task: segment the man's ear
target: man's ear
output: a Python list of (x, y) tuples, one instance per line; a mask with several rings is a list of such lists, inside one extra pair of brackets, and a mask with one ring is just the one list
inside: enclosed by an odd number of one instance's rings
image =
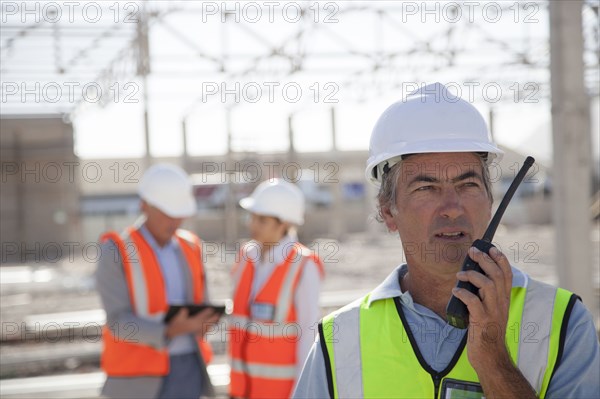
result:
[(149, 204), (144, 200), (140, 200), (140, 209), (142, 213), (147, 214), (149, 206)]
[(283, 220), (281, 223), (282, 231), (284, 235), (289, 231), (292, 226), (293, 225), (287, 222), (283, 222)]
[(381, 214), (383, 218), (383, 222), (384, 222), (388, 230), (388, 231), (393, 232), (398, 230), (397, 226), (396, 225), (392, 211), (389, 206), (382, 206), (381, 209)]

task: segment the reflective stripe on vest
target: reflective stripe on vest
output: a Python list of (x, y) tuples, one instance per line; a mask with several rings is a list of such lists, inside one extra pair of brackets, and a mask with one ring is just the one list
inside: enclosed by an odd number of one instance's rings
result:
[[(327, 369), (331, 395), (336, 398), (377, 397), (429, 397), (434, 398), (441, 397), (442, 389), (454, 381), (478, 384), (478, 378), (467, 357), (465, 348), (467, 333), (464, 337), (453, 359), (445, 370), (437, 373), (424, 363), (413, 337), (407, 330), (400, 303), (398, 298), (375, 301), (369, 304), (369, 295), (324, 318), (319, 330)], [(506, 334), (506, 344), (513, 360), (540, 397), (544, 397), (556, 364), (560, 345), (560, 328), (566, 328), (563, 321), (570, 311), (569, 307), (576, 297), (568, 291), (529, 279), (527, 287), (514, 287), (511, 293), (511, 302)]]
[[(294, 302), (294, 294), (305, 263), (309, 259), (313, 259), (322, 272), (322, 265), (319, 259), (305, 247), (295, 243), (283, 263), (276, 266), (271, 275), (251, 303), (250, 297), (254, 276), (255, 266), (251, 259), (241, 261), (234, 270), (233, 275), (235, 289), (233, 313), (227, 320), (230, 338), (231, 374), (230, 395), (236, 397), (252, 398), (267, 397), (285, 398), (290, 396), (296, 376), (296, 344), (302, 331), (297, 323)], [(269, 318), (253, 318), (251, 306), (258, 303), (266, 309), (264, 316), (269, 315)]]
[[(102, 236), (101, 241), (112, 240), (118, 248), (123, 267), (133, 311), (138, 317), (161, 323), (168, 308), (167, 295), (163, 275), (153, 250), (138, 229), (130, 228), (122, 236), (114, 232), (109, 232)], [(105, 325), (103, 333), (103, 348), (101, 360), (102, 369), (110, 376), (159, 376), (168, 374), (169, 370), (168, 352), (166, 348), (154, 348), (131, 339), (136, 337), (115, 337), (110, 329)], [(202, 303), (205, 291), (203, 267), (201, 257), (200, 240), (193, 234), (184, 230), (178, 230), (176, 236), (191, 277), (194, 303)], [(198, 344), (207, 363), (212, 354), (206, 342), (198, 339)]]
[[(161, 322), (165, 315), (167, 302), (164, 281), (160, 267), (154, 253), (139, 231), (132, 228), (130, 228), (124, 239), (125, 248), (129, 251), (126, 254), (129, 259), (130, 277), (130, 292), (132, 295), (134, 307), (136, 315), (142, 318)], [(150, 291), (153, 295), (148, 295)]]
[(566, 310), (570, 301), (574, 301), (577, 297), (570, 292), (563, 289), (554, 287), (528, 278), (525, 288), (513, 288), (511, 306), (522, 310), (521, 318), (517, 312), (510, 312), (507, 325), (506, 342), (513, 359), (517, 359), (516, 363), (524, 376), (536, 391), (539, 397), (544, 397), (557, 361), (558, 352), (560, 344), (560, 335)]
[(234, 358), (231, 362), (231, 370), (243, 373), (247, 372), (253, 376), (256, 377), (268, 379), (295, 379), (297, 370), (295, 365), (293, 366), (280, 366), (282, 365), (273, 366), (257, 363), (243, 362)]

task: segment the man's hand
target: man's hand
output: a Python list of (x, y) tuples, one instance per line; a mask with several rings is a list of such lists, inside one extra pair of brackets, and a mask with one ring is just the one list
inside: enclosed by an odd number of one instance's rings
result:
[(177, 314), (171, 319), (166, 329), (166, 335), (168, 339), (181, 335), (192, 333), (197, 335), (204, 336), (210, 327), (211, 327), (220, 319), (220, 314), (209, 308), (207, 308), (195, 315), (190, 317), (187, 308), (181, 308)]
[(474, 271), (459, 272), (456, 277), (462, 281), (469, 281), (479, 289), (479, 296), (475, 295), (464, 289), (453, 288), (453, 294), (466, 304), (469, 311), (469, 325), (467, 349), (469, 361), (477, 373), (487, 398), (502, 397), (536, 398), (536, 394), (527, 381), (513, 363), (505, 343), (505, 335), (509, 309), (512, 284), (512, 273), (510, 265), (506, 257), (497, 248), (491, 248), (489, 256), (472, 246), (469, 250), (469, 256), (478, 263), (485, 274)]
[(469, 329), (468, 352), (469, 361), (476, 370), (482, 368), (497, 368), (498, 360), (511, 361), (505, 344), (505, 334), (509, 308), (512, 283), (512, 273), (509, 262), (503, 254), (495, 248), (490, 249), (490, 256), (472, 246), (469, 250), (469, 256), (480, 265), (485, 275), (472, 270), (458, 273), (457, 278), (462, 281), (469, 281), (479, 289), (479, 297), (463, 289), (454, 289), (454, 294), (467, 305), (469, 312)]

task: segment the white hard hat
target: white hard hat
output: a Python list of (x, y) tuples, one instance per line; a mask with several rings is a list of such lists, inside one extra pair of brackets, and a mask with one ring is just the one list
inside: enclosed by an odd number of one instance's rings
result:
[(450, 152), (484, 152), (488, 154), (487, 160), (489, 164), (496, 156), (499, 160), (503, 153), (492, 141), (484, 119), (474, 106), (449, 92), (445, 86), (439, 83), (425, 86), (409, 95), (405, 101), (396, 102), (386, 109), (377, 122), (371, 134), (369, 156), (365, 173), (368, 180), (376, 185), (380, 184), (384, 168), (391, 168), (403, 155), (421, 153)]
[(298, 187), (281, 179), (272, 179), (263, 182), (257, 186), (250, 197), (243, 198), (239, 203), (241, 207), (253, 213), (266, 216), (272, 216), (296, 225), (302, 225), (304, 222), (304, 212), (305, 204), (304, 195)]
[(163, 163), (153, 165), (145, 172), (140, 181), (138, 188), (138, 193), (141, 198), (149, 204), (157, 208), (167, 215), (173, 218), (183, 218), (191, 216), (196, 212), (196, 202), (193, 195), (191, 182), (185, 171), (176, 165)]

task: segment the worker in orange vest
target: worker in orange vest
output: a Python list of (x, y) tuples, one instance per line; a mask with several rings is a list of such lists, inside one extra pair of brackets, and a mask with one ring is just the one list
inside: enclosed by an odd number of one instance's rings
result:
[(313, 252), (298, 242), (294, 227), (304, 223), (304, 196), (296, 186), (281, 179), (273, 179), (261, 183), (250, 196), (241, 200), (240, 205), (250, 212), (249, 228), (252, 240), (243, 246), (237, 263), (233, 270), (234, 294), (233, 312), (228, 321), (231, 364), (230, 396), (237, 398), (273, 398), (282, 399), (290, 397), (296, 380), (300, 373), (309, 350), (314, 340), (316, 324), (320, 317), (319, 298), (320, 286), (324, 273), (322, 262)]
[(149, 168), (141, 178), (138, 189), (143, 217), (122, 233), (108, 232), (102, 236), (101, 254), (96, 274), (97, 288), (106, 311), (107, 323), (103, 330), (103, 347), (101, 357), (101, 366), (107, 376), (101, 395), (114, 398), (197, 398), (201, 395), (213, 396), (214, 392), (206, 368), (210, 353), (208, 344), (202, 339), (208, 328), (218, 321), (219, 315), (208, 308), (192, 317), (184, 307), (166, 324), (165, 317), (170, 304), (199, 304), (209, 301), (199, 238), (190, 232), (178, 228), (184, 219), (195, 214), (196, 206), (189, 177), (183, 170), (171, 164), (158, 164)]

